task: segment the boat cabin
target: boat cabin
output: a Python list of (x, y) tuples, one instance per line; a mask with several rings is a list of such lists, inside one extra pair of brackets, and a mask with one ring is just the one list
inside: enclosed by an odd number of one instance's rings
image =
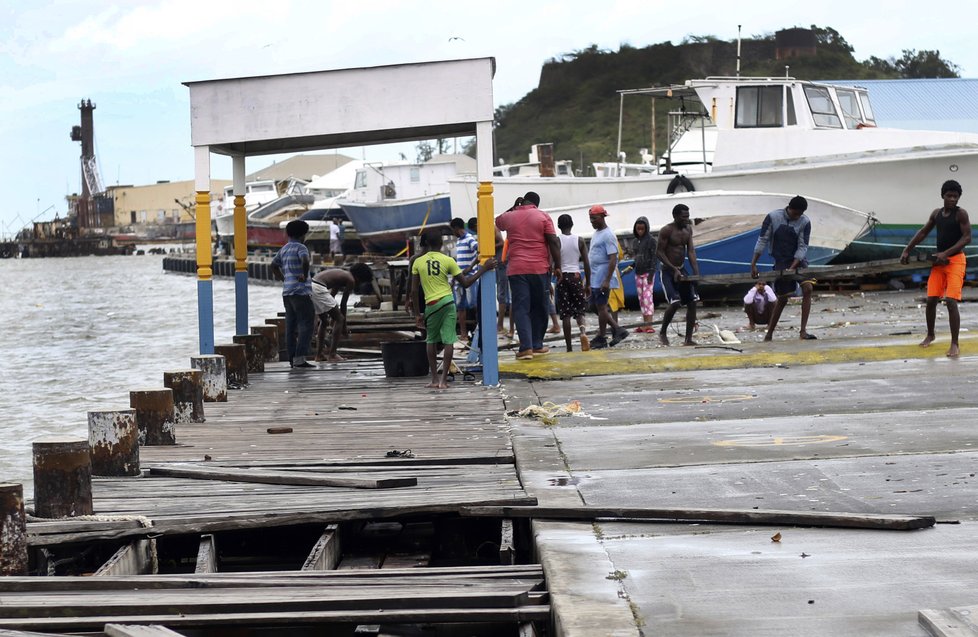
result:
[(462, 155), (436, 155), (426, 163), (366, 163), (356, 171), (353, 187), (346, 196), (347, 200), (363, 203), (426, 197), (448, 192), (448, 179), (463, 171), (461, 167), (474, 171), (475, 159)]

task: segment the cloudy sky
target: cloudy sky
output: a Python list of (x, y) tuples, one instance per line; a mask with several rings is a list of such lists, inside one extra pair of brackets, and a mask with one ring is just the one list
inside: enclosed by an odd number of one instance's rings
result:
[[(0, 235), (8, 235), (36, 217), (41, 220), (66, 213), (65, 194), (80, 191), (79, 144), (69, 141), (70, 127), (78, 123), (78, 102), (85, 97), (95, 101), (96, 152), (104, 183), (143, 184), (193, 178), (188, 92), (184, 81), (486, 56), (498, 60), (493, 94), (497, 105), (515, 102), (536, 86), (542, 64), (551, 58), (595, 44), (615, 51), (623, 42), (638, 47), (665, 41), (680, 42), (686, 35), (712, 35), (733, 41), (740, 23), (745, 37), (793, 26), (832, 26), (854, 46), (856, 58), (899, 56), (902, 49), (939, 49), (943, 58), (960, 65), (962, 77), (978, 77), (978, 54), (972, 25), (978, 5), (951, 3), (931, 12), (917, 2), (890, 0), (884, 19), (866, 4), (855, 10), (851, 0), (822, 0), (816, 3), (756, 1), (741, 4), (714, 0), (682, 3), (647, 0), (494, 1), (478, 3), (455, 0), (340, 2), (329, 0), (167, 0), (116, 2), (105, 0), (0, 0), (0, 173), (5, 192), (0, 208)], [(395, 158), (397, 151), (383, 146), (347, 151), (354, 156), (374, 160)], [(213, 178), (230, 178), (230, 161), (215, 157), (211, 165)], [(248, 172), (269, 163), (265, 158), (249, 158)]]

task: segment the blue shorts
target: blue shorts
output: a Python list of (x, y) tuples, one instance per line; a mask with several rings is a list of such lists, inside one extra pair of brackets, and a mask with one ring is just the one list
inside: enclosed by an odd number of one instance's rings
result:
[(474, 309), (477, 307), (479, 288), (478, 280), (467, 288), (463, 288), (460, 284), (454, 289), (454, 296), (457, 309), (462, 310)]
[(596, 307), (600, 307), (608, 304), (610, 294), (610, 290), (605, 290), (599, 287), (600, 288), (591, 288), (590, 302)]
[[(668, 303), (672, 304), (679, 303), (686, 305), (699, 301), (699, 297), (695, 286), (692, 282), (684, 281), (675, 281), (674, 274), (672, 269), (660, 268), (658, 280), (660, 287)], [(681, 271), (685, 276), (687, 273), (685, 267)]]
[(498, 303), (504, 305), (511, 305), (511, 295), (506, 266), (504, 264), (496, 266), (496, 294)]

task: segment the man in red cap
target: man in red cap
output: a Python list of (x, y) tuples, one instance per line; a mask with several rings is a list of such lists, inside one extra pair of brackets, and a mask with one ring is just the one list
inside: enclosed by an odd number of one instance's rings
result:
[[(592, 237), (588, 257), (591, 268), (591, 299), (597, 310), (599, 321), (598, 335), (591, 341), (591, 348), (600, 348), (616, 345), (629, 335), (628, 330), (620, 327), (609, 310), (608, 303), (611, 288), (619, 288), (619, 279), (616, 275), (619, 250), (619, 246), (615, 233), (606, 225), (607, 210), (600, 204), (591, 207), (589, 211), (589, 220), (595, 231)], [(606, 335), (606, 331), (610, 325), (612, 338), (608, 341)]]

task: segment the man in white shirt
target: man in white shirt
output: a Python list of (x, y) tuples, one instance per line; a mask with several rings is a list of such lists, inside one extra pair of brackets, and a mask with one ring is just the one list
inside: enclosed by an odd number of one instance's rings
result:
[(773, 308), (777, 300), (774, 290), (763, 281), (758, 281), (748, 292), (744, 298), (744, 309), (749, 321), (748, 329), (754, 330), (758, 324), (767, 326), (770, 321)]
[(328, 222), (328, 227), (330, 239), (330, 256), (333, 257), (343, 254), (342, 249), (342, 243), (340, 237), (340, 228), (339, 223), (335, 220), (330, 219)]

